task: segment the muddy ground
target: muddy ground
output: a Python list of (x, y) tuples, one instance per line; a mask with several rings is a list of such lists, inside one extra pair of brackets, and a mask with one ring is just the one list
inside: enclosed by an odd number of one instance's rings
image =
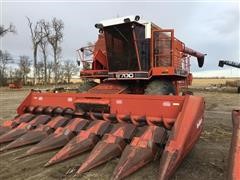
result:
[[(232, 123), (231, 122), (231, 110), (240, 106), (240, 98), (238, 94), (217, 92), (206, 92), (196, 91), (194, 95), (204, 96), (206, 101), (206, 107), (204, 129), (200, 139), (194, 148), (190, 153), (185, 160), (177, 170), (172, 179), (177, 180), (206, 180), (225, 179), (227, 171), (228, 152), (230, 143)], [(0, 179), (24, 179), (28, 180), (43, 179), (74, 179), (73, 174), (66, 175), (67, 170), (76, 168), (81, 164), (88, 154), (88, 153), (81, 155), (64, 162), (51, 167), (45, 168), (42, 166), (58, 151), (54, 151), (38, 155), (34, 155), (20, 160), (14, 160), (14, 158), (24, 153), (30, 146), (5, 152), (0, 154)], [(16, 90), (10, 90), (7, 88), (0, 88), (0, 112), (1, 124), (4, 120), (14, 118), (16, 107), (28, 93), (28, 89)], [(110, 179), (112, 173), (119, 159), (115, 159), (87, 173), (80, 177), (82, 179)], [(127, 179), (156, 179), (159, 165), (159, 159), (157, 159), (132, 175)]]

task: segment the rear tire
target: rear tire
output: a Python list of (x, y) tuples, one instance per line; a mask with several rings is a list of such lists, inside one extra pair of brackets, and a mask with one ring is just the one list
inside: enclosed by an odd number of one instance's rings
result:
[(158, 95), (175, 95), (176, 93), (175, 86), (174, 86), (172, 81), (164, 80), (154, 80), (148, 84), (145, 90), (145, 94)]

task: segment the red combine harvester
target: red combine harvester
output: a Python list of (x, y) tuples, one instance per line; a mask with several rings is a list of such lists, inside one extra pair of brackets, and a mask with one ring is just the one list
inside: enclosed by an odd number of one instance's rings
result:
[(232, 113), (232, 121), (233, 125), (232, 138), (231, 145), (229, 153), (229, 159), (228, 176), (228, 180), (236, 180), (240, 179), (240, 142), (240, 110), (233, 110)]
[[(99, 35), (94, 47), (85, 47), (78, 50), (84, 68), (79, 76), (84, 79), (99, 79), (101, 83), (83, 93), (67, 93), (31, 92), (20, 105), (17, 110), (19, 117), (7, 122), (0, 128), (4, 133), (0, 138), (0, 142), (12, 142), (0, 150), (2, 151), (29, 144), (38, 143), (19, 158), (59, 148), (63, 148), (44, 165), (49, 166), (91, 150), (89, 157), (82, 164), (76, 174), (81, 174), (114, 158), (120, 157), (120, 160), (113, 173), (112, 179), (122, 179), (131, 174), (160, 156), (159, 179), (163, 180), (169, 179), (176, 169), (198, 140), (203, 128), (204, 112), (205, 107), (203, 97), (193, 96), (187, 93), (183, 96), (179, 95), (181, 87), (186, 87), (191, 84), (192, 76), (190, 72), (190, 55), (197, 58), (199, 67), (203, 66), (205, 55), (189, 48), (174, 36), (174, 29), (162, 29), (153, 23), (140, 20), (140, 16), (130, 16), (102, 21), (94, 26), (99, 29)], [(92, 51), (92, 59), (85, 59), (89, 55), (88, 51)]]
[[(231, 145), (229, 155), (229, 159), (228, 176), (228, 180), (236, 180), (240, 179), (240, 136), (240, 110), (238, 109), (232, 111), (232, 125), (233, 123), (232, 138)], [(238, 62), (224, 60), (220, 60), (219, 63), (219, 67), (223, 67), (225, 65), (232, 66), (230, 67), (240, 68), (240, 63)], [(234, 81), (230, 81), (226, 82), (226, 85), (230, 85), (234, 87), (234, 86), (238, 88), (237, 92), (240, 93), (240, 80), (236, 80)]]

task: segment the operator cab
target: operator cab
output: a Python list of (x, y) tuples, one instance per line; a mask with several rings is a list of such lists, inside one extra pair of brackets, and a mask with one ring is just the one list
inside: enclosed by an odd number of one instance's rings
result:
[[(148, 73), (150, 69), (150, 36), (146, 38), (147, 31), (146, 33), (146, 25), (150, 23), (140, 21), (140, 16), (129, 16), (115, 19), (102, 21), (94, 26), (104, 33), (106, 50), (106, 54), (108, 63), (108, 79), (136, 79), (142, 78), (144, 79), (148, 77)], [(151, 26), (149, 30), (151, 36)]]

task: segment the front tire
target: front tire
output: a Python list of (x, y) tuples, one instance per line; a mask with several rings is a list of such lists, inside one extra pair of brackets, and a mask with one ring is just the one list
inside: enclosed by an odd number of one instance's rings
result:
[(76, 92), (81, 93), (86, 92), (90, 89), (98, 85), (99, 84), (93, 81), (86, 81), (82, 83), (78, 89), (78, 91)]
[(154, 80), (150, 82), (147, 86), (145, 90), (145, 93), (143, 94), (159, 95), (174, 95), (176, 94), (176, 90), (174, 85), (172, 81), (166, 80)]

